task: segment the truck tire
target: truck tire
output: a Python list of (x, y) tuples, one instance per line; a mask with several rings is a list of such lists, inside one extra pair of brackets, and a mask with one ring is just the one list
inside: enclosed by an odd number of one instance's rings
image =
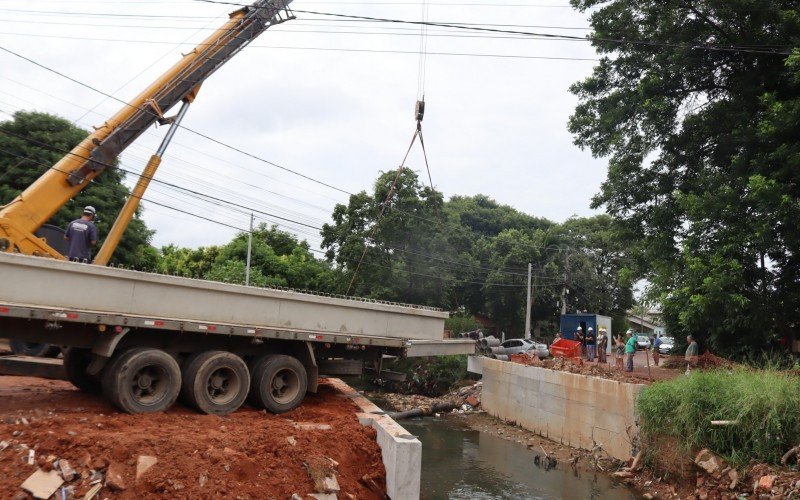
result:
[(67, 378), (71, 383), (83, 392), (97, 394), (102, 391), (102, 386), (98, 377), (89, 374), (86, 370), (91, 362), (92, 358), (91, 350), (71, 347), (62, 349), (63, 355), (63, 362)]
[(232, 353), (224, 351), (208, 351), (189, 358), (184, 366), (181, 394), (183, 401), (200, 411), (207, 414), (225, 415), (236, 411), (244, 402), (247, 397), (250, 386), (250, 376), (247, 365), (240, 357)]
[(179, 365), (172, 356), (161, 350), (150, 348), (135, 348), (115, 355), (105, 369), (102, 378), (103, 395), (123, 412), (135, 414), (162, 412), (170, 408), (177, 398), (181, 387), (181, 374)]
[(265, 408), (269, 411), (277, 414), (292, 410), (300, 404), (305, 396), (308, 383), (306, 370), (300, 361), (293, 357), (286, 355), (273, 354), (264, 356), (256, 361), (251, 372), (251, 386), (248, 401), (251, 405), (260, 408)]
[(10, 348), (14, 354), (28, 356), (54, 358), (58, 356), (61, 352), (61, 348), (58, 346), (49, 344), (28, 342), (23, 341), (11, 340), (10, 343)]

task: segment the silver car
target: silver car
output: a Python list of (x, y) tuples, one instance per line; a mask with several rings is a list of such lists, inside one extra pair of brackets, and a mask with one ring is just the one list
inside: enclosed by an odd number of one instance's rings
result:
[(549, 350), (546, 344), (537, 343), (530, 339), (510, 339), (500, 344), (504, 348), (507, 355), (522, 353), (526, 353), (530, 351), (535, 351), (539, 358), (543, 359), (550, 356)]
[(675, 341), (673, 337), (668, 337), (664, 336), (666, 337), (661, 337), (661, 343), (658, 348), (660, 354), (666, 355), (670, 353), (674, 346)]

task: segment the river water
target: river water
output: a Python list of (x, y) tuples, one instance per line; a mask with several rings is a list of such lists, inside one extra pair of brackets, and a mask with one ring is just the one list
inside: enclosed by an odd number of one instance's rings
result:
[(573, 470), (568, 464), (558, 463), (555, 468), (547, 470), (534, 464), (534, 459), (538, 454), (522, 445), (493, 435), (469, 429), (461, 416), (449, 416), (445, 418), (430, 418), (401, 421), (402, 426), (422, 442), (421, 498), (427, 500), (437, 499), (468, 500), (521, 499), (548, 499), (583, 500), (587, 499), (630, 500), (640, 498), (631, 491), (613, 482), (605, 475)]

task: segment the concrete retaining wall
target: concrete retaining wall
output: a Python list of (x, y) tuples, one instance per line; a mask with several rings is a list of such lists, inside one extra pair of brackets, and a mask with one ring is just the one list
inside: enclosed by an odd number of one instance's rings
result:
[(489, 413), (507, 421), (512, 421), (547, 438), (573, 447), (592, 449), (593, 442), (602, 445), (604, 451), (614, 458), (627, 461), (632, 455), (631, 439), (638, 430), (635, 417), (635, 402), (644, 385), (627, 383), (484, 358), (482, 362), (483, 382), (481, 405)]
[(422, 446), (420, 441), (387, 415), (382, 410), (345, 383), (338, 379), (328, 379), (329, 383), (345, 396), (351, 399), (360, 410), (357, 416), (362, 425), (369, 425), (377, 431), (377, 441), (381, 449), (383, 461), (386, 471), (387, 496), (394, 500), (418, 500), (420, 495)]

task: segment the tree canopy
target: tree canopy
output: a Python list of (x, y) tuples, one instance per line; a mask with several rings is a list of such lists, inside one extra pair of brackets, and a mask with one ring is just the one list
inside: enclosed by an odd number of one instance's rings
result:
[(795, 221), (800, 213), (800, 148), (797, 141), (800, 112), (800, 84), (797, 46), (800, 41), (800, 1), (722, 0), (672, 2), (619, 0), (571, 0), (576, 9), (591, 12), (592, 42), (602, 57), (591, 76), (571, 87), (580, 100), (568, 124), (577, 144), (609, 160), (609, 173), (593, 206), (603, 206), (617, 221), (639, 264), (637, 271), (651, 283), (653, 298), (662, 304), (669, 332), (679, 335), (690, 333), (709, 342), (714, 349), (731, 354), (763, 343), (797, 325), (800, 318), (800, 229)]
[(422, 185), (414, 171), (404, 170), (398, 178), (396, 172), (383, 173), (377, 180), (372, 193), (362, 192), (351, 196), (347, 205), (336, 205), (332, 223), (324, 226), (322, 232), (327, 258), (342, 275), (345, 283), (353, 282), (351, 293), (389, 300), (425, 304), (486, 317), (509, 335), (522, 335), (524, 326), (528, 262), (533, 266), (532, 322), (535, 332), (557, 328), (560, 302), (567, 298), (569, 312), (580, 310), (612, 315), (621, 320), (632, 303), (631, 281), (623, 255), (625, 248), (612, 234), (610, 217), (603, 216), (587, 219), (574, 219), (562, 224), (525, 214), (483, 195), (454, 197), (444, 202), (441, 193)]
[[(0, 122), (0, 130), (7, 131), (14, 135), (0, 133), (0, 205), (6, 205), (64, 156), (63, 151), (69, 151), (87, 136), (88, 132), (73, 125), (65, 119), (45, 113), (21, 111), (15, 113), (12, 120)], [(80, 217), (84, 206), (91, 205), (97, 209), (98, 218), (96, 222), (99, 237), (98, 248), (111, 227), (129, 192), (123, 182), (125, 174), (117, 168), (108, 168), (80, 193), (57, 212), (47, 223), (65, 229), (69, 222)], [(153, 268), (155, 264), (155, 251), (149, 245), (152, 234), (137, 213), (129, 225), (114, 255), (114, 262), (128, 266)]]

